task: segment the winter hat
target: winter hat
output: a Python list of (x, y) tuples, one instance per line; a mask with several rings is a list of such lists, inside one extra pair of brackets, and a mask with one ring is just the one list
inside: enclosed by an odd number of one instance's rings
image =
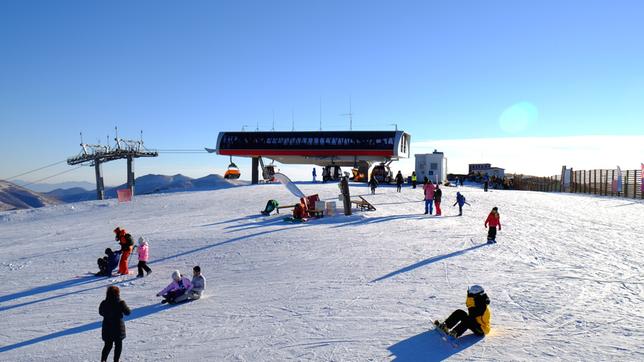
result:
[(148, 243), (147, 242), (142, 236), (140, 238), (139, 236), (138, 243), (139, 245), (143, 245)]
[(172, 278), (174, 281), (178, 281), (181, 280), (181, 275), (179, 271), (177, 270), (175, 270), (172, 274)]
[(482, 286), (478, 285), (473, 285), (468, 288), (468, 294), (472, 295), (476, 295), (483, 294), (484, 292), (484, 290)]

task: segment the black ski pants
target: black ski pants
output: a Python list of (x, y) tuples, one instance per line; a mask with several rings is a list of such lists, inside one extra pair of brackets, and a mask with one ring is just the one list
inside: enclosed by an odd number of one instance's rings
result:
[(488, 232), (488, 237), (487, 235), (488, 240), (495, 240), (497, 232), (497, 231), (496, 227), (490, 226)]
[(469, 329), (478, 336), (483, 336), (484, 334), (479, 325), (473, 318), (469, 316), (467, 312), (459, 309), (453, 312), (445, 321), (445, 326), (449, 329), (453, 329), (457, 337), (461, 336), (467, 329)]
[(114, 362), (118, 362), (120, 359), (120, 357), (122, 349), (122, 342), (121, 338), (113, 341), (105, 341), (104, 347), (103, 347), (101, 355), (101, 361), (107, 361), (107, 359), (112, 348), (112, 344), (114, 344)]
[(142, 261), (140, 260), (137, 265), (138, 273), (139, 276), (143, 276), (143, 270), (147, 271), (145, 272), (150, 274), (151, 270), (148, 265), (147, 267), (147, 263), (146, 261)]

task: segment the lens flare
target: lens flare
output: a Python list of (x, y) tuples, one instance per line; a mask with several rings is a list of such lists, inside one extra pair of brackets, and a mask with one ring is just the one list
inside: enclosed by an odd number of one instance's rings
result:
[(515, 134), (525, 131), (529, 126), (538, 120), (538, 109), (533, 103), (522, 101), (524, 102), (519, 102), (512, 105), (503, 111), (499, 118), (499, 124), (501, 129), (505, 132)]

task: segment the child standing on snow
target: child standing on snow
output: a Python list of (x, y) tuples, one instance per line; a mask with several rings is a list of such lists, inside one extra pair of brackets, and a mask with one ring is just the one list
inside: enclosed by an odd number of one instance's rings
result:
[(489, 333), (490, 329), (490, 322), (491, 312), (488, 306), (490, 301), (483, 288), (479, 285), (474, 285), (468, 288), (466, 300), (466, 305), (468, 313), (460, 309), (455, 311), (442, 323), (438, 321), (434, 321), (435, 325), (449, 335), (455, 338), (459, 337), (469, 328), (475, 335), (483, 337)]
[(465, 197), (459, 192), (457, 192), (456, 199), (456, 201), (453, 206), (459, 205), (459, 215), (457, 216), (462, 216), (462, 209), (464, 204), (470, 205), (471, 206), (468, 202), (467, 204)]
[(488, 235), (487, 237), (488, 243), (496, 243), (496, 239), (495, 241), (497, 230), (497, 226), (499, 231), (501, 230), (500, 216), (498, 212), (498, 208), (494, 206), (492, 210), (486, 220), (484, 226), (487, 228), (489, 225)]
[(436, 187), (434, 193), (434, 204), (436, 208), (436, 213), (437, 217), (442, 215), (442, 211), (440, 205), (441, 205), (442, 195), (442, 189), (441, 191), (440, 186), (437, 182)]
[(142, 236), (138, 240), (138, 255), (139, 261), (137, 266), (138, 272), (137, 277), (139, 278), (144, 277), (143, 271), (145, 270), (147, 275), (151, 274), (152, 271), (147, 264), (149, 256), (149, 246), (146, 240)]

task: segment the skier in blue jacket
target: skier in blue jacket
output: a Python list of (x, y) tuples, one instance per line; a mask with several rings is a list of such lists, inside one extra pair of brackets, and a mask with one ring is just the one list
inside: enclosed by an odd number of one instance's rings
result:
[(459, 205), (459, 215), (457, 216), (462, 216), (462, 208), (464, 204), (471, 206), (468, 202), (467, 204), (465, 197), (459, 192), (457, 192), (456, 199), (456, 201), (453, 206)]

